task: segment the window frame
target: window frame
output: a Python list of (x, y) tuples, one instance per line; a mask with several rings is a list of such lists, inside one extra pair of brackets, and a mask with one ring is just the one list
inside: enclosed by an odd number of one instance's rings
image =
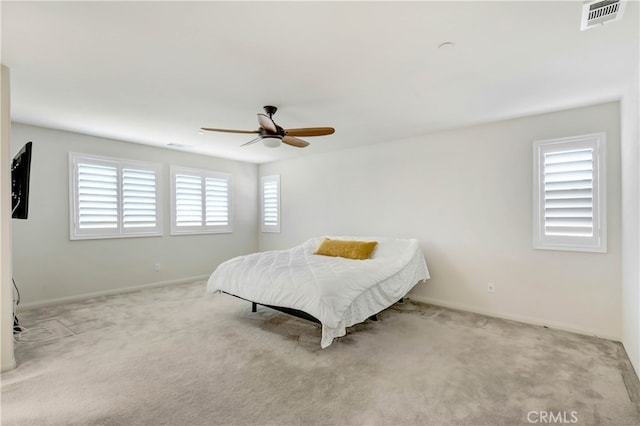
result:
[[(607, 204), (606, 181), (606, 136), (604, 132), (554, 139), (534, 141), (533, 146), (533, 244), (534, 249), (603, 253), (607, 253)], [(545, 190), (544, 181), (545, 167), (544, 158), (545, 154), (584, 149), (592, 149), (592, 214), (593, 236), (547, 235), (545, 231)]]
[[(266, 233), (281, 233), (281, 213), (282, 209), (281, 204), (281, 182), (280, 175), (269, 175), (267, 176), (262, 176), (260, 183), (260, 216), (261, 232)], [(265, 184), (275, 182), (277, 186), (276, 203), (277, 201), (277, 223), (274, 225), (265, 223)]]
[[(216, 171), (183, 167), (172, 165), (170, 168), (170, 177), (171, 187), (170, 191), (171, 201), (170, 211), (171, 215), (171, 219), (170, 234), (174, 236), (183, 235), (213, 234), (218, 233), (233, 233), (233, 181), (231, 173)], [(181, 174), (200, 178), (202, 183), (201, 190), (202, 212), (202, 225), (196, 226), (178, 226), (177, 221), (177, 212), (176, 175)], [(206, 225), (206, 178), (219, 179), (224, 179), (227, 183), (227, 206), (228, 224), (223, 226), (215, 225)]]
[[(163, 187), (162, 183), (163, 167), (161, 163), (154, 163), (82, 153), (69, 152), (69, 203), (70, 209), (69, 213), (70, 223), (69, 235), (71, 240), (102, 239), (163, 236)], [(79, 164), (88, 164), (96, 166), (116, 168), (116, 184), (117, 224), (116, 228), (99, 228), (83, 229), (79, 227), (79, 221), (80, 211), (78, 169)], [(155, 213), (156, 225), (152, 227), (124, 227), (123, 168), (155, 173)]]

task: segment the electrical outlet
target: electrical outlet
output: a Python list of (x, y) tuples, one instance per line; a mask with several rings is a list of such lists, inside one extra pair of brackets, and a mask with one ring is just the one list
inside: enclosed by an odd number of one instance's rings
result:
[(488, 283), (487, 286), (487, 292), (490, 294), (494, 294), (495, 292), (495, 287), (493, 283)]
[(160, 272), (160, 263), (155, 263), (154, 266), (154, 271), (158, 272), (159, 270)]

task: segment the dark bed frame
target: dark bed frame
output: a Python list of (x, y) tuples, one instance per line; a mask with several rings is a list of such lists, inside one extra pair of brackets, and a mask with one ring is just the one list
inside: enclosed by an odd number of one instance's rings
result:
[[(258, 303), (227, 292), (222, 292), (224, 293), (249, 302), (252, 303), (252, 308), (251, 312), (256, 313), (258, 305), (262, 306), (284, 313), (322, 325), (320, 321), (309, 313), (299, 310), (291, 308), (279, 306), (269, 305)], [(368, 318), (373, 321), (378, 321), (377, 313), (373, 315)], [(404, 303), (404, 298), (401, 298), (397, 303)]]

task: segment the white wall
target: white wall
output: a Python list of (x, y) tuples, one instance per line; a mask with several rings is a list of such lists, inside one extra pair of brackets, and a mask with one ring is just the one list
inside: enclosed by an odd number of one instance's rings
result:
[[(13, 254), (14, 276), (19, 286), (24, 306), (92, 294), (109, 293), (119, 289), (175, 282), (210, 274), (219, 263), (231, 257), (257, 251), (257, 165), (227, 160), (113, 140), (13, 123), (12, 128), (12, 150), (14, 154), (28, 141), (33, 141), (29, 214), (28, 220), (13, 220)], [(163, 184), (164, 188), (164, 237), (127, 238), (71, 241), (69, 237), (69, 184), (68, 155), (69, 151), (160, 163), (164, 164)], [(170, 236), (169, 164), (203, 169), (229, 172), (233, 174), (234, 232), (229, 234), (215, 234)], [(154, 272), (154, 263), (161, 263), (161, 271)]]
[(0, 307), (1, 347), (1, 357), (0, 368), (2, 372), (12, 369), (16, 366), (14, 355), (13, 334), (13, 308), (12, 285), (11, 279), (12, 275), (11, 230), (11, 177), (10, 171), (12, 157), (10, 153), (10, 70), (2, 64), (0, 82), (1, 86), (0, 129), (0, 261), (1, 305)]
[(622, 130), (622, 230), (622, 247), (623, 251), (622, 268), (623, 296), (623, 337), (622, 341), (636, 372), (640, 374), (640, 172), (640, 67), (637, 67), (634, 79), (622, 101), (621, 108)]
[[(281, 174), (282, 195), (282, 232), (278, 234), (260, 234), (259, 250), (285, 248), (298, 244), (310, 237), (329, 234), (406, 236), (419, 238), (433, 278), (413, 289), (413, 297), (428, 302), (602, 336), (619, 340), (622, 334), (621, 318), (620, 137), (619, 102), (441, 132), (411, 139), (261, 165), (259, 175)], [(608, 199), (608, 254), (533, 250), (532, 243), (532, 141), (599, 132), (607, 133)], [(487, 282), (495, 283), (496, 294), (487, 294)]]

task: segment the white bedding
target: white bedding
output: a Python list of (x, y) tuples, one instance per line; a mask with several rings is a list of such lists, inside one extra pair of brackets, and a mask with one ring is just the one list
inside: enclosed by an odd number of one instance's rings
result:
[(335, 337), (346, 335), (346, 328), (362, 321), (388, 307), (404, 296), (417, 282), (430, 278), (424, 257), (419, 248), (417, 240), (369, 237), (332, 237), (332, 239), (375, 241), (379, 244), (370, 260), (354, 260), (313, 254), (325, 237), (313, 238), (300, 245), (287, 250), (269, 251), (237, 257), (223, 263), (214, 272), (208, 280), (207, 289), (211, 292), (223, 291), (257, 303), (291, 308), (306, 312), (322, 322), (322, 348), (329, 346)]

